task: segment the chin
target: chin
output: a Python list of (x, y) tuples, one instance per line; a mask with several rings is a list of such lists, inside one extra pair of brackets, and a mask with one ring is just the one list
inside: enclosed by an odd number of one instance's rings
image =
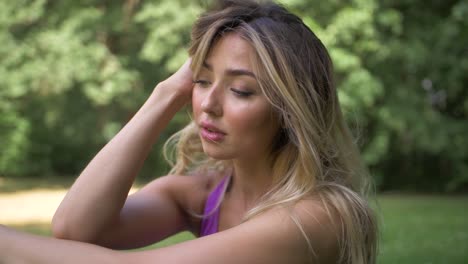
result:
[(233, 156), (222, 148), (223, 147), (217, 146), (206, 146), (204, 143), (203, 145), (203, 150), (205, 154), (209, 157), (213, 159), (220, 160), (228, 160), (233, 158)]

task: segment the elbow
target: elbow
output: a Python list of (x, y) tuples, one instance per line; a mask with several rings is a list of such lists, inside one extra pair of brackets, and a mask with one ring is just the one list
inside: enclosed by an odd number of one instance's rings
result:
[(86, 239), (84, 232), (80, 232), (80, 228), (75, 228), (75, 224), (71, 223), (65, 218), (55, 215), (52, 220), (51, 227), (52, 236), (59, 239), (71, 240), (85, 242), (90, 242), (89, 239)]
[(61, 239), (73, 240), (73, 239), (70, 235), (71, 232), (67, 229), (67, 225), (64, 219), (60, 217), (57, 217), (57, 215), (54, 215), (51, 225), (52, 236), (56, 238)]
[(88, 227), (90, 226), (84, 223), (73, 221), (70, 218), (58, 216), (56, 213), (53, 218), (51, 224), (51, 232), (53, 237), (59, 239), (70, 240), (88, 243), (94, 244), (98, 245), (98, 237), (95, 235), (98, 233)]

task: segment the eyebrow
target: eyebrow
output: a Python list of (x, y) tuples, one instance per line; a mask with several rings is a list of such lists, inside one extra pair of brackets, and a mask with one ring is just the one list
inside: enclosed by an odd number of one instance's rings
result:
[[(225, 71), (227, 75), (234, 76), (239, 76), (244, 75), (252, 77), (252, 78), (257, 79), (254, 73), (248, 70), (242, 69), (228, 69)], [(213, 67), (205, 61), (203, 63), (203, 67), (210, 71), (213, 71)]]

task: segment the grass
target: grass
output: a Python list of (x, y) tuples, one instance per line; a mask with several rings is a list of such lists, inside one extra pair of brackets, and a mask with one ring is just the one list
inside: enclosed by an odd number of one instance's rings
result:
[[(444, 263), (457, 264), (468, 263), (468, 196), (414, 195), (393, 195), (380, 195), (378, 199), (380, 208), (378, 212), (381, 219), (381, 231), (380, 254), (378, 258), (378, 264), (431, 264)], [(0, 194), (31, 189), (29, 186), (51, 189), (49, 183), (54, 181), (56, 188), (63, 187), (67, 188), (72, 181), (56, 181), (49, 178), (32, 181), (10, 181), (0, 178)], [(19, 230), (50, 237), (51, 232), (49, 224), (32, 223), (21, 225), (9, 225)], [(194, 238), (189, 232), (183, 232), (144, 249), (163, 247)]]
[(381, 208), (382, 224), (380, 264), (398, 263), (435, 263), (445, 263), (458, 264), (467, 263), (468, 257), (468, 196), (404, 196), (390, 195), (392, 196), (381, 196), (379, 200)]
[[(468, 196), (456, 196), (452, 197), (436, 196), (383, 195), (379, 197), (382, 230), (379, 259), (378, 263), (383, 264), (430, 264), (444, 263), (459, 264), (468, 263), (468, 207)], [(144, 249), (163, 247), (193, 238), (189, 232), (183, 232)], [(43, 224), (30, 224), (13, 227), (27, 232), (50, 236), (50, 226)]]
[(0, 194), (12, 193), (16, 192), (29, 191), (33, 189), (37, 189), (58, 190), (67, 189), (74, 183), (74, 178), (72, 177), (47, 176), (41, 177), (13, 177), (9, 178), (0, 176)]

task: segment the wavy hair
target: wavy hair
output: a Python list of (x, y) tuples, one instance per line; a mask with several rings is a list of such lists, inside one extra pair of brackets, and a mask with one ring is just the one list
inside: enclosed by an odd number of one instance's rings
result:
[[(372, 190), (370, 177), (361, 160), (359, 151), (341, 112), (333, 77), (333, 65), (326, 48), (313, 32), (296, 15), (292, 14), (279, 4), (268, 1), (227, 0), (229, 1), (217, 1), (215, 7), (201, 16), (192, 27), (192, 41), (188, 52), (192, 58), (192, 69), (196, 77), (213, 44), (227, 32), (235, 32), (254, 47), (256, 53), (253, 66), (259, 86), (279, 117), (281, 126), (273, 146), (272, 159), (274, 175), (272, 175), (273, 187), (254, 208), (248, 211), (244, 221), (275, 206), (291, 204), (312, 195), (319, 196), (332, 221), (332, 212), (338, 216), (340, 229), (339, 240), (340, 252), (339, 263), (375, 263), (377, 252), (377, 224), (374, 214), (367, 201), (367, 194)], [(227, 161), (219, 161), (204, 155), (196, 124), (193, 121), (169, 139), (165, 146), (167, 157), (172, 156), (176, 160), (172, 164), (171, 174), (184, 174), (212, 170), (224, 171), (232, 165)], [(296, 223), (310, 245), (310, 241), (296, 218)]]

